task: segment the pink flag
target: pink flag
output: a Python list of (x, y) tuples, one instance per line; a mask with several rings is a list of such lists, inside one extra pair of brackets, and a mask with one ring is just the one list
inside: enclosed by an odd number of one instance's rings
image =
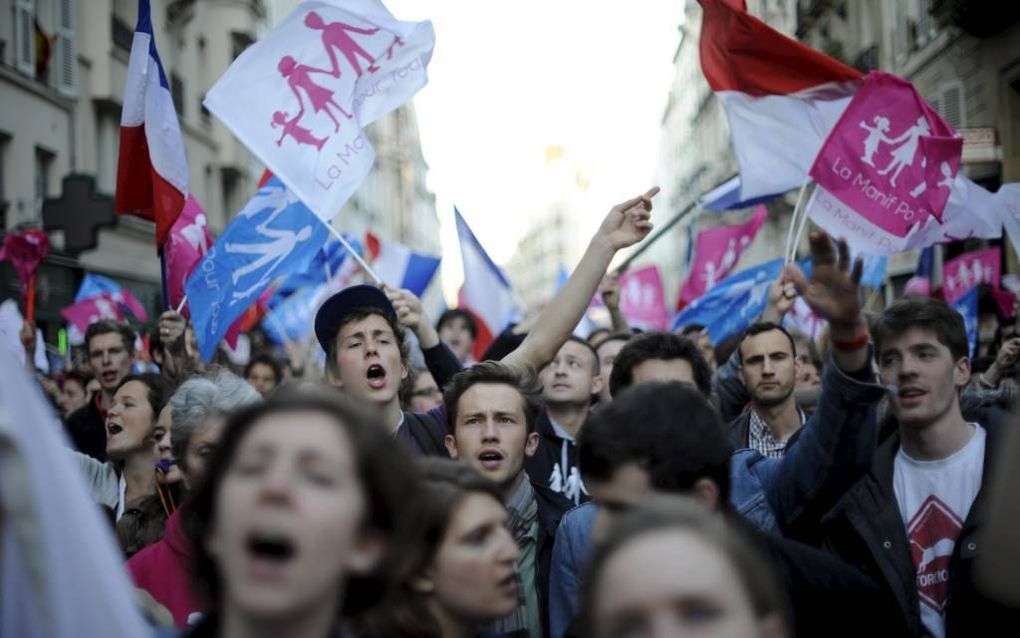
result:
[[(171, 308), (178, 308), (184, 297), (184, 283), (213, 242), (207, 227), (206, 218), (203, 208), (194, 196), (189, 194), (180, 216), (170, 230), (167, 242), (164, 247), (164, 256), (167, 274), (166, 280), (167, 290)], [(191, 316), (186, 306), (181, 312), (186, 316)]]
[(124, 316), (119, 301), (110, 293), (103, 293), (85, 299), (62, 309), (60, 313), (66, 321), (83, 335), (90, 324), (102, 319), (112, 319), (118, 321), (124, 321)]
[(717, 283), (729, 275), (745, 249), (751, 243), (764, 222), (767, 212), (762, 204), (755, 208), (753, 216), (744, 224), (716, 227), (701, 232), (697, 237), (692, 268), (679, 296), (678, 306), (683, 306), (700, 297)]
[(818, 339), (821, 335), (826, 325), (826, 321), (816, 314), (804, 300), (803, 297), (798, 296), (793, 306), (787, 315), (784, 323), (785, 327), (799, 330), (809, 336), (813, 341)]
[(625, 272), (620, 279), (620, 306), (622, 312), (630, 322), (641, 327), (660, 330), (665, 329), (668, 319), (660, 274), (657, 266), (649, 265)]
[(31, 229), (20, 233), (11, 233), (6, 235), (0, 248), (0, 261), (9, 261), (23, 284), (27, 284), (38, 268), (41, 262), (50, 251), (50, 243), (47, 235), (43, 230)]
[(989, 284), (997, 291), (1001, 277), (1001, 251), (999, 247), (992, 247), (966, 253), (946, 262), (943, 267), (943, 288), (946, 304), (952, 304), (962, 297), (975, 286), (982, 284)]
[(861, 228), (902, 239), (921, 228), (931, 216), (941, 222), (959, 169), (963, 139), (930, 107), (909, 82), (884, 72), (871, 72), (855, 95), (827, 139), (810, 170), (810, 175), (826, 193), (848, 209), (845, 214), (855, 214)]

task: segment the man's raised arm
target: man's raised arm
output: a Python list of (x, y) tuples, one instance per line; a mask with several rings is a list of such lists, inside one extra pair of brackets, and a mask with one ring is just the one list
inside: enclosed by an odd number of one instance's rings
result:
[(538, 371), (551, 360), (581, 319), (617, 251), (638, 243), (651, 231), (650, 212), (652, 208), (651, 198), (660, 190), (654, 187), (642, 195), (621, 203), (613, 207), (590, 242), (581, 260), (566, 283), (539, 315), (534, 328), (520, 346), (504, 358), (502, 362), (519, 367), (530, 367)]

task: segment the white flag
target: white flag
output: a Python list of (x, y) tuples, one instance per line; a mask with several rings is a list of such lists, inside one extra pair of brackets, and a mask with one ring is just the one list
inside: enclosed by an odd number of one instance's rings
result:
[(407, 102), (427, 81), (427, 68), (434, 46), (434, 33), (431, 22), (400, 22), (377, 0), (306, 0), (264, 38), (246, 50), (208, 93), (204, 103), (277, 177), (323, 220), (332, 219), (370, 170), (376, 155), (361, 128)]

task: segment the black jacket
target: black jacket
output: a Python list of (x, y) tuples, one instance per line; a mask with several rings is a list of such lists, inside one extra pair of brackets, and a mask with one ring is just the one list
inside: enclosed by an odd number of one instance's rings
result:
[(105, 426), (105, 417), (96, 403), (100, 400), (99, 392), (87, 404), (68, 416), (65, 422), (65, 429), (73, 444), (75, 449), (102, 462), (106, 462), (106, 444), (107, 434)]
[[(589, 498), (580, 481), (580, 473), (577, 444), (558, 437), (550, 422), (547, 409), (543, 408), (536, 422), (536, 430), (539, 436), (539, 443), (535, 455), (525, 460), (525, 469), (536, 491), (539, 487), (545, 488), (549, 507), (558, 512), (555, 518), (557, 522), (564, 513), (578, 504), (586, 502)], [(581, 488), (576, 502), (567, 496), (568, 484), (572, 479)]]
[(879, 585), (849, 565), (828, 553), (805, 544), (764, 532), (739, 517), (732, 517), (731, 522), (761, 554), (769, 558), (779, 580), (786, 592), (792, 636), (803, 637), (825, 636), (829, 638), (871, 636), (898, 636), (903, 634), (901, 620), (894, 604), (885, 597)]
[(403, 412), (411, 442), (411, 446), (408, 451), (415, 455), (420, 453), (425, 456), (434, 456), (444, 458), (450, 458), (444, 442), (447, 431), (447, 426), (445, 422), (445, 409), (438, 408), (425, 413)]
[[(894, 461), (901, 442), (899, 434), (891, 425), (882, 429), (891, 433), (878, 448), (872, 470), (855, 484), (822, 520), (823, 544), (882, 585), (890, 598), (896, 602), (909, 636), (924, 636), (915, 568), (908, 545), (908, 538), (893, 487)], [(1006, 608), (984, 597), (976, 588), (973, 574), (975, 559), (982, 549), (981, 530), (987, 516), (987, 488), (993, 475), (997, 451), (1010, 426), (1007, 413), (995, 408), (985, 408), (979, 413), (964, 413), (965, 418), (979, 423), (987, 431), (982, 484), (956, 541), (949, 568), (949, 588), (945, 616), (947, 637), (994, 635), (992, 628), (1020, 627), (1020, 610)]]

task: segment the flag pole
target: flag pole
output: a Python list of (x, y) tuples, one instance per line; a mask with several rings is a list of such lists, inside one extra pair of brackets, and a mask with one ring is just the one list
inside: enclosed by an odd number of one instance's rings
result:
[(325, 224), (328, 229), (358, 263), (361, 267), (373, 280), (376, 286), (381, 286), (383, 282), (375, 272), (364, 260), (347, 240), (334, 228), (332, 224), (320, 219)]
[(787, 235), (784, 256), (786, 262), (791, 262), (795, 258), (796, 250), (796, 246), (803, 232), (803, 225), (795, 232), (798, 225), (797, 212), (801, 209), (801, 205), (806, 189), (810, 182), (810, 177), (808, 177), (801, 186), (794, 209), (792, 213)]

